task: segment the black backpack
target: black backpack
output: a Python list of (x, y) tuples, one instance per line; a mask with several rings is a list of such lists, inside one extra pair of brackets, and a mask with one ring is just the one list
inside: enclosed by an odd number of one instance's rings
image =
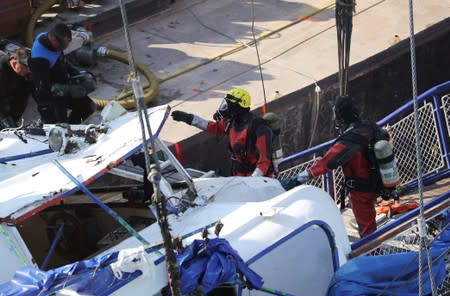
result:
[[(369, 121), (361, 121), (361, 123), (357, 125), (339, 137), (336, 141), (341, 140), (348, 141), (360, 145), (369, 163), (369, 181), (356, 178), (346, 178), (344, 186), (348, 189), (354, 189), (363, 192), (373, 192), (382, 195), (384, 188), (379, 168), (379, 165), (375, 155), (374, 148), (375, 143), (381, 140), (388, 140), (389, 136), (387, 132), (378, 126), (375, 122)], [(358, 132), (362, 130), (369, 133), (366, 136), (362, 135)]]

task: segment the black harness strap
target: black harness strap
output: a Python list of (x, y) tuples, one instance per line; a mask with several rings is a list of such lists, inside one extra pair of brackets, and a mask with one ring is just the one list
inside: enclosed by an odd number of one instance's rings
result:
[[(355, 176), (350, 176), (345, 178), (343, 186), (348, 190), (346, 191), (352, 190), (362, 192), (371, 192), (378, 193), (380, 190), (381, 180), (378, 169), (377, 161), (374, 154), (373, 149), (374, 142), (382, 137), (379, 127), (374, 122), (368, 121), (364, 121), (345, 133), (337, 139), (354, 143), (360, 145), (369, 163), (369, 178), (367, 179), (359, 178)], [(368, 134), (365, 136), (360, 134), (355, 131), (360, 127), (365, 127), (369, 127), (367, 130)], [(389, 162), (394, 156), (384, 159)]]

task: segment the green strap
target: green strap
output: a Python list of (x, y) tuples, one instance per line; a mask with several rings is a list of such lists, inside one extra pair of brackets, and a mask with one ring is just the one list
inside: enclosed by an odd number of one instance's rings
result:
[(25, 257), (13, 241), (9, 235), (4, 229), (2, 224), (0, 224), (0, 232), (3, 236), (5, 240), (10, 246), (10, 250), (12, 250), (15, 254), (16, 256), (19, 260), (22, 265), (25, 266), (27, 265), (27, 261)]

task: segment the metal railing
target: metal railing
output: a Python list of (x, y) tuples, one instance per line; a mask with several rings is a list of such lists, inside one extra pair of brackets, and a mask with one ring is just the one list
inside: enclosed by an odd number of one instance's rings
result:
[[(430, 179), (434, 175), (450, 169), (449, 154), (450, 139), (449, 135), (450, 125), (450, 81), (429, 89), (418, 97), (421, 134), (423, 169), (423, 174), (426, 179)], [(416, 185), (416, 173), (415, 148), (416, 142), (414, 134), (413, 102), (409, 101), (388, 116), (377, 122), (379, 126), (383, 126), (389, 131), (394, 147), (394, 152), (396, 156), (402, 187), (406, 191), (413, 189)], [(312, 166), (319, 155), (323, 155), (332, 145), (332, 140), (282, 159), (279, 166), (289, 168), (281, 171), (278, 178), (283, 179), (294, 175), (303, 170)], [(338, 168), (308, 182), (308, 183), (326, 190), (338, 204), (340, 199), (335, 197), (341, 190), (343, 178), (342, 168)]]
[[(421, 136), (424, 184), (430, 184), (450, 176), (449, 146), (450, 142), (450, 80), (429, 90), (418, 96)], [(352, 244), (352, 256), (387, 254), (392, 254), (411, 251), (417, 251), (420, 247), (420, 238), (416, 222), (419, 212), (419, 208), (406, 214), (397, 220), (392, 221), (368, 236)], [(410, 101), (383, 119), (379, 121), (378, 125), (386, 127), (390, 133), (394, 146), (403, 192), (411, 191), (417, 188), (415, 152), (416, 143), (414, 133), (413, 102)], [(433, 241), (437, 236), (450, 227), (446, 218), (449, 212), (450, 187), (445, 193), (426, 204), (426, 217), (428, 233), (428, 241)], [(280, 179), (292, 176), (301, 171), (311, 166), (317, 158), (316, 154), (322, 154), (332, 145), (333, 141), (329, 141), (286, 158), (281, 162), (280, 166), (291, 166), (279, 174)], [(336, 193), (340, 192), (343, 176), (342, 168), (338, 168), (318, 178), (311, 180), (308, 184), (323, 188), (339, 203)], [(438, 288), (438, 294), (442, 295), (450, 290), (450, 250), (440, 255), (447, 259), (445, 278)]]

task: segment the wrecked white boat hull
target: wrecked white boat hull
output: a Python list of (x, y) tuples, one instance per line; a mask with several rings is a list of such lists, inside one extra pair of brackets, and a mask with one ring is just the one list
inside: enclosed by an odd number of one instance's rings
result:
[[(200, 230), (220, 219), (224, 225), (220, 237), (225, 238), (249, 266), (264, 279), (264, 286), (279, 290), (294, 295), (325, 295), (330, 281), (336, 269), (346, 262), (346, 256), (350, 251), (349, 241), (339, 212), (331, 198), (323, 191), (313, 186), (303, 186), (284, 193), (277, 180), (263, 178), (239, 178), (224, 178), (197, 180), (196, 187), (201, 189), (203, 185), (212, 184), (206, 190), (207, 196), (213, 196), (213, 200), (206, 206), (190, 209), (180, 217), (171, 217), (170, 222), (173, 236), (196, 232), (184, 240), (185, 245), (196, 239), (201, 239)], [(154, 265), (146, 273), (115, 292), (114, 295), (140, 295), (145, 292), (156, 294), (167, 284), (167, 273), (164, 262), (157, 259), (163, 254), (153, 253), (148, 256)], [(156, 244), (162, 242), (158, 225), (154, 224), (140, 232), (149, 241)], [(138, 247), (139, 243), (132, 237), (115, 246), (111, 251)], [(252, 291), (252, 295), (267, 295), (263, 292)], [(277, 191), (282, 194), (275, 195)]]
[[(286, 193), (277, 180), (263, 177), (227, 177), (223, 178), (204, 178), (194, 179), (197, 206), (189, 208), (179, 216), (169, 215), (169, 221), (172, 236), (182, 236), (184, 245), (188, 245), (195, 239), (200, 239), (202, 230), (207, 226), (212, 234), (214, 225), (219, 219), (224, 225), (219, 237), (226, 239), (248, 265), (264, 279), (265, 287), (281, 290), (294, 295), (324, 295), (335, 271), (346, 262), (346, 256), (351, 250), (343, 222), (335, 203), (326, 192), (312, 186), (301, 186)], [(86, 185), (128, 157), (140, 150), (141, 138), (136, 115), (129, 112), (110, 123), (110, 130), (95, 143), (72, 154), (60, 155), (56, 153), (2, 164), (4, 169), (0, 172), (0, 184), (4, 183), (0, 190), (2, 229), (0, 240), (0, 259), (5, 263), (0, 276), (0, 282), (9, 281), (16, 271), (25, 266), (37, 266), (34, 258), (36, 250), (29, 249), (29, 244), (35, 242), (31, 236), (25, 239), (19, 227), (28, 221), (29, 232), (39, 226), (42, 230), (59, 222), (47, 225), (34, 225), (33, 222), (46, 223), (45, 209), (50, 209), (79, 189), (69, 180), (68, 175), (57, 169), (54, 163), (55, 158), (71, 174)], [(145, 255), (145, 265), (120, 261), (112, 265), (117, 275), (124, 271), (142, 270), (143, 274), (114, 292), (115, 295), (157, 295), (167, 284), (167, 274), (162, 247)], [(148, 110), (153, 132), (157, 136), (170, 110), (166, 105)], [(115, 251), (132, 252), (142, 244), (133, 236), (119, 242), (107, 245), (102, 254)], [(160, 245), (162, 241), (160, 229), (156, 222), (138, 232), (148, 242), (149, 246)], [(146, 212), (145, 205), (139, 210)], [(168, 197), (175, 193), (170, 193), (164, 194)], [(59, 293), (72, 293), (66, 290)]]

